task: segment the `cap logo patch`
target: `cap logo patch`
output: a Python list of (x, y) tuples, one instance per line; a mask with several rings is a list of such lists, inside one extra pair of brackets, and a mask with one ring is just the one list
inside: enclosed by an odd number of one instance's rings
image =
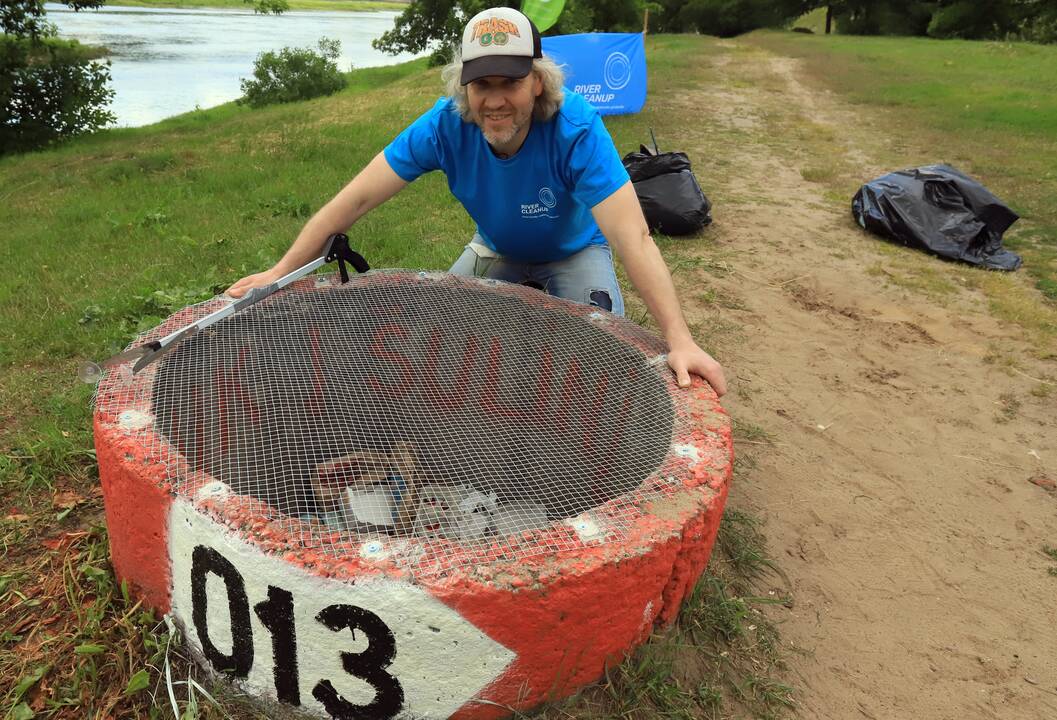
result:
[(511, 21), (493, 17), (481, 20), (474, 24), (472, 39), (478, 40), (482, 46), (494, 45), (506, 45), (509, 39), (509, 35), (520, 36), (517, 26)]

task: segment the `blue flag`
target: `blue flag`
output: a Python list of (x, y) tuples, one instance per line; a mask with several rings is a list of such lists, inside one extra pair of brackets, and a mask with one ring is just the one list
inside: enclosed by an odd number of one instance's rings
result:
[(635, 113), (641, 110), (646, 100), (647, 76), (643, 35), (639, 33), (589, 33), (542, 38), (542, 51), (562, 66), (566, 75), (565, 86), (584, 96), (602, 115)]

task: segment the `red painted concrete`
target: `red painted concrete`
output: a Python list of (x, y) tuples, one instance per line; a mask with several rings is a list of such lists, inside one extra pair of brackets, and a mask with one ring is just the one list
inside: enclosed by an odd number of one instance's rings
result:
[(162, 614), (169, 611), (171, 583), (168, 550), (168, 520), (172, 497), (170, 487), (164, 481), (164, 468), (153, 464), (139, 441), (131, 441), (114, 423), (115, 419), (97, 414), (94, 423), (96, 451), (99, 465), (111, 550), (111, 559), (117, 578), (128, 585), (131, 592)]
[[(665, 624), (675, 619), (683, 597), (693, 586), (707, 562), (722, 513), (725, 492), (700, 491), (703, 504), (682, 534), (657, 543), (640, 555), (615, 559), (628, 549), (612, 547), (584, 558), (544, 559), (497, 584), (467, 582), (454, 587), (430, 587), (430, 591), (499, 642), (519, 655), (503, 675), (481, 693), (482, 700), (519, 709), (528, 709), (547, 701), (557, 700), (602, 677), (607, 665), (618, 664), (631, 649), (645, 641), (657, 623)], [(469, 702), (454, 717), (462, 720), (505, 717), (507, 712), (490, 704)], [(535, 571), (545, 567), (548, 574), (540, 577)]]
[[(261, 549), (318, 576), (350, 583), (381, 575), (419, 584), (518, 656), (501, 676), (480, 693), (480, 700), (523, 709), (566, 696), (601, 676), (607, 665), (616, 664), (657, 627), (672, 623), (706, 565), (715, 540), (730, 481), (733, 455), (729, 421), (710, 388), (698, 379), (690, 390), (678, 389), (669, 378), (669, 389), (679, 410), (672, 443), (697, 448), (696, 462), (672, 453), (639, 489), (604, 503), (591, 513), (604, 527), (607, 520), (630, 529), (619, 541), (582, 542), (571, 527), (558, 523), (488, 547), (464, 547), (444, 539), (418, 540), (421, 551), (414, 578), (391, 561), (362, 559), (359, 539), (307, 528), (297, 519), (281, 517), (261, 500), (240, 496), (197, 502), (197, 507)], [(96, 411), (96, 442), (116, 572), (150, 605), (163, 612), (169, 610), (171, 578), (168, 564), (167, 521), (172, 495), (165, 479), (173, 473), (146, 449), (163, 443), (148, 429), (133, 439), (112, 416)], [(652, 356), (662, 351), (656, 339), (626, 322), (606, 329)], [(532, 291), (503, 287), (497, 291), (530, 298), (531, 303), (583, 315), (592, 309), (570, 308)], [(502, 708), (470, 701), (453, 716), (462, 719), (503, 717)], [(212, 478), (184, 467), (181, 493), (190, 496)], [(569, 548), (556, 553), (512, 559), (511, 550), (537, 546)], [(152, 382), (153, 373), (144, 372), (121, 391), (130, 397), (150, 397), (136, 384)], [(167, 323), (166, 331), (189, 321), (183, 312)]]

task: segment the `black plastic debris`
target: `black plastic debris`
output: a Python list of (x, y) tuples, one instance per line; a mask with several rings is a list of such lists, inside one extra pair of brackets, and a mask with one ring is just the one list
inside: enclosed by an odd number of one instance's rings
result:
[(892, 172), (862, 186), (852, 201), (853, 215), (861, 227), (892, 241), (985, 268), (1012, 271), (1021, 266), (1021, 257), (1001, 246), (1002, 235), (1019, 217), (982, 185), (950, 166), (939, 164)]
[(694, 233), (711, 222), (711, 205), (701, 189), (692, 171), (688, 156), (681, 152), (659, 153), (655, 138), (653, 151), (642, 145), (638, 153), (630, 153), (623, 158), (623, 163), (631, 178), (646, 220), (651, 230), (657, 230), (667, 235), (685, 235)]

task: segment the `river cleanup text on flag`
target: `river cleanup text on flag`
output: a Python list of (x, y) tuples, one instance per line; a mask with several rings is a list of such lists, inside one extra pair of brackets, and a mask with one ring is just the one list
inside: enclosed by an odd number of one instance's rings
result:
[(643, 35), (639, 33), (588, 33), (541, 38), (543, 52), (561, 65), (566, 75), (565, 86), (584, 96), (602, 115), (635, 113), (640, 111), (645, 103), (647, 87), (646, 65)]

